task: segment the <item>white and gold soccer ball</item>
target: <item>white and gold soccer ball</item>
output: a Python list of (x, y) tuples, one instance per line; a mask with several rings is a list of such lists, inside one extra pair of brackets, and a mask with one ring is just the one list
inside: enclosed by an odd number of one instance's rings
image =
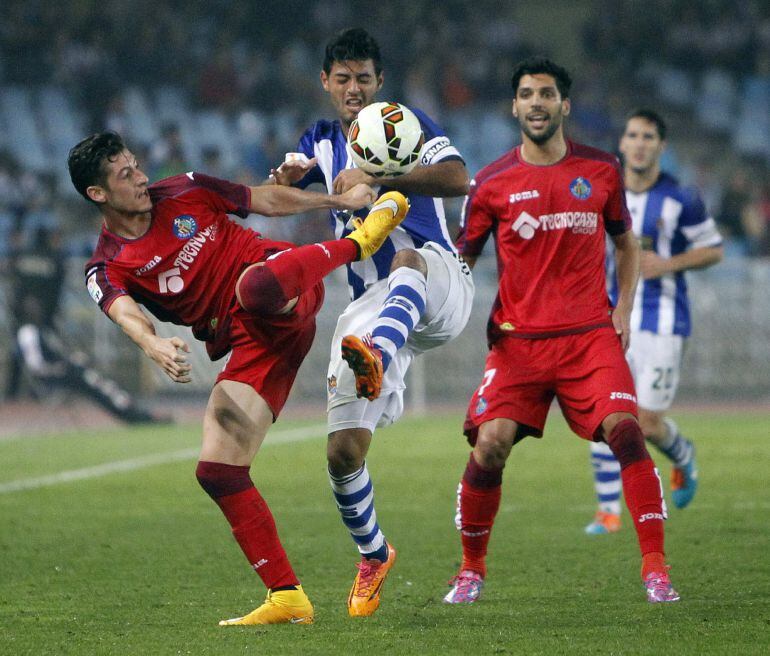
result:
[(418, 163), (420, 151), (424, 142), (424, 136), (418, 119), (413, 112), (403, 105), (392, 102), (377, 102), (363, 108), (352, 122), (348, 136), (348, 143), (353, 160), (357, 167), (376, 177), (393, 177), (410, 172)]

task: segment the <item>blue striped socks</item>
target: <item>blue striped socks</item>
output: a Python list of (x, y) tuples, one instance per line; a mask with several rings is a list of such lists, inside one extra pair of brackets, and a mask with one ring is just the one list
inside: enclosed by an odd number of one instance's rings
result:
[(388, 281), (389, 291), (372, 333), (372, 342), (381, 351), (383, 359), (383, 371), (387, 370), (389, 364), (398, 349), (404, 345), (410, 333), (418, 322), (425, 309), (426, 303), (426, 278), (420, 271), (407, 267), (400, 267), (390, 274)]
[(621, 467), (608, 445), (603, 442), (592, 442), (590, 446), (591, 462), (594, 472), (594, 485), (600, 511), (616, 515), (621, 515), (620, 499), (622, 487), (620, 471)]
[(676, 467), (684, 467), (691, 461), (693, 454), (693, 450), (692, 443), (680, 434), (677, 424), (671, 419), (666, 416), (663, 420), (666, 426), (666, 436), (659, 446), (657, 445), (659, 450), (669, 458)]
[(387, 547), (384, 536), (378, 525), (374, 507), (373, 488), (365, 462), (362, 467), (354, 473), (340, 477), (335, 477), (329, 472), (329, 478), (337, 506), (343, 521), (363, 557), (368, 558), (375, 558), (381, 562), (386, 562), (388, 555)]

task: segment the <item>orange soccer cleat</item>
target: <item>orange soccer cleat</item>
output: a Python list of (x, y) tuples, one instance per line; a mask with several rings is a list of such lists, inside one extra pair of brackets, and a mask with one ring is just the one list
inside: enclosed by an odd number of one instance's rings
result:
[(341, 346), (342, 356), (354, 373), (357, 394), (358, 398), (366, 398), (371, 401), (379, 397), (381, 390), (383, 378), (383, 371), (382, 354), (373, 344), (369, 335), (362, 339), (354, 335), (348, 335), (343, 337)]
[(351, 617), (363, 617), (372, 616), (379, 606), (381, 590), (387, 575), (396, 560), (396, 550), (388, 543), (388, 559), (383, 563), (375, 559), (364, 559), (356, 565), (359, 571), (355, 579), (348, 598), (348, 612)]

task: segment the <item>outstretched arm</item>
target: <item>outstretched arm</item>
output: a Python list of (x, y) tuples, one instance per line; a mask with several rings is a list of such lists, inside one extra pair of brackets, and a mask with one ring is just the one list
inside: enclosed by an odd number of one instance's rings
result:
[(455, 159), (425, 166), (419, 165), (409, 173), (398, 177), (374, 178), (358, 168), (341, 170), (334, 181), (333, 186), (335, 193), (340, 193), (359, 183), (374, 185), (380, 184), (406, 194), (412, 193), (441, 198), (462, 196), (467, 194), (469, 189), (469, 176), (465, 165), (462, 161)]
[(372, 188), (364, 184), (358, 184), (343, 193), (329, 195), (321, 193), (302, 190), (278, 184), (250, 187), (251, 195), (250, 211), (265, 216), (280, 216), (296, 214), (315, 209), (342, 209), (355, 211), (373, 203), (377, 196)]
[(615, 254), (617, 277), (619, 293), (616, 306), (612, 316), (613, 325), (620, 338), (624, 351), (628, 348), (630, 335), (630, 318), (639, 275), (640, 261), (640, 247), (638, 241), (631, 230), (618, 235), (611, 236), (615, 246)]
[(190, 382), (190, 375), (191, 367), (187, 362), (186, 353), (190, 351), (188, 345), (179, 337), (164, 338), (156, 335), (154, 325), (133, 299), (125, 295), (114, 300), (108, 311), (108, 315), (143, 351), (150, 358), (175, 382), (184, 383)]

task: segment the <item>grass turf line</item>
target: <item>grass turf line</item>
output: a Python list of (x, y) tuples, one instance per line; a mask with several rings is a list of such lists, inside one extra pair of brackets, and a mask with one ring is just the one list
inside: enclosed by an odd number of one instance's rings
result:
[[(766, 556), (770, 508), (764, 490), (768, 474), (767, 417), (675, 415), (684, 433), (697, 441), (702, 485), (691, 509), (671, 510), (666, 535), (673, 580), (684, 597), (680, 605), (647, 606), (638, 578), (639, 553), (627, 513), (621, 534), (591, 539), (581, 533), (593, 510), (587, 446), (554, 418), (543, 441), (528, 440), (515, 448), (506, 468), (502, 507), (491, 540), (487, 588), (479, 604), (458, 609), (439, 603), (459, 560), (459, 538), (453, 526), (455, 488), (469, 452), (459, 432), (459, 416), (406, 420), (376, 435), (369, 459), (381, 527), (399, 551), (399, 559), (384, 588), (382, 608), (369, 620), (349, 620), (344, 602), (355, 571), (356, 552), (336, 513), (324, 471), (324, 439), (264, 447), (252, 470), (253, 478), (273, 509), (284, 544), (317, 610), (313, 627), (219, 628), (216, 620), (249, 611), (261, 603), (265, 592), (233, 542), (223, 517), (194, 481), (194, 460), (0, 496), (0, 654), (212, 654), (275, 653), (498, 654), (503, 653), (738, 654), (765, 653), (770, 612), (770, 565)], [(199, 427), (33, 438), (0, 444), (1, 480), (6, 481), (196, 445)], [(670, 467), (657, 457), (665, 482)]]

